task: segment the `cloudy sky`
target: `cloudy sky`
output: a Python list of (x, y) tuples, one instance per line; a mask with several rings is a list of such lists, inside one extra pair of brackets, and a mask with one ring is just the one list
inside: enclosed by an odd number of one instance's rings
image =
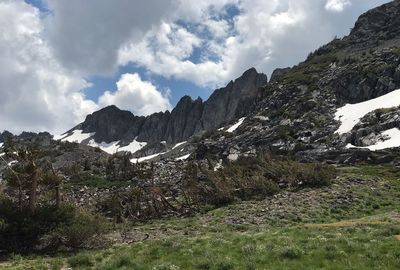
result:
[(70, 128), (83, 120), (86, 115), (102, 107), (113, 104), (139, 115), (145, 115), (172, 108), (183, 94), (206, 99), (214, 88), (220, 88), (252, 66), (269, 75), (277, 67), (292, 66), (305, 58), (307, 54), (336, 36), (340, 37), (348, 33), (358, 16), (367, 10), (390, 1), (385, 0), (147, 0), (0, 0), (0, 130), (9, 130), (13, 132), (46, 130), (57, 134)]

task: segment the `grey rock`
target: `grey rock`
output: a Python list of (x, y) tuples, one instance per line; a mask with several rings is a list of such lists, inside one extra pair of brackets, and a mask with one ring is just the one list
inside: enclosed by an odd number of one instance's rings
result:
[(213, 129), (218, 127), (222, 124), (243, 116), (247, 114), (252, 110), (252, 106), (251, 106), (258, 94), (259, 87), (264, 86), (267, 82), (267, 76), (264, 74), (260, 74), (253, 68), (251, 68), (235, 81), (231, 81), (226, 87), (216, 90), (205, 103), (203, 113), (199, 123), (197, 127), (197, 131)]

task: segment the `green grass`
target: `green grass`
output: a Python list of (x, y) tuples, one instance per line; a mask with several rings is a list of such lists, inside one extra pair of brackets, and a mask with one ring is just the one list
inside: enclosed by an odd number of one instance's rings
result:
[(26, 257), (14, 256), (5, 263), (0, 265), (1, 269), (61, 269), (61, 267), (71, 267), (75, 269), (308, 269), (400, 269), (400, 242), (395, 236), (400, 234), (400, 170), (387, 166), (339, 167), (339, 177), (330, 187), (310, 188), (291, 193), (278, 194), (263, 201), (252, 201), (239, 203), (187, 218), (176, 218), (157, 220), (141, 224), (127, 224), (116, 229), (129, 231), (139, 239), (147, 232), (150, 236), (150, 240), (130, 244), (118, 244), (109, 249), (96, 251), (85, 251), (72, 255), (62, 255), (51, 258), (43, 257)]
[[(377, 225), (350, 225), (345, 227), (309, 228), (300, 227), (294, 228), (274, 229), (258, 233), (210, 233), (203, 236), (190, 238), (180, 237), (128, 245), (118, 245), (106, 251), (94, 252), (84, 252), (68, 259), (67, 264), (75, 269), (190, 269), (400, 269), (400, 242), (392, 235), (388, 235), (388, 228), (393, 225), (384, 223)], [(23, 269), (29, 265), (34, 269), (47, 269), (45, 265), (54, 265), (54, 259), (38, 259), (31, 261), (21, 260), (13, 266), (9, 266), (3, 269)]]

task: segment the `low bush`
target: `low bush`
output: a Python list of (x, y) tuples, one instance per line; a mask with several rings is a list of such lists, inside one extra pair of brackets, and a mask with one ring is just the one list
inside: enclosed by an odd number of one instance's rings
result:
[(90, 248), (103, 246), (105, 243), (101, 236), (107, 231), (107, 224), (106, 219), (100, 216), (92, 214), (86, 210), (80, 210), (74, 212), (74, 216), (69, 220), (62, 225), (55, 229), (51, 234), (53, 239), (57, 239), (58, 243), (69, 248), (76, 249), (89, 247)]
[(7, 253), (14, 253), (23, 254), (42, 251), (50, 251), (55, 252), (59, 247), (64, 246), (71, 248), (78, 248), (87, 243), (89, 239), (105, 231), (105, 227), (106, 222), (102, 219), (90, 213), (85, 212), (68, 205), (63, 205), (59, 207), (44, 205), (37, 207), (36, 211), (32, 213), (25, 207), (19, 210), (11, 200), (4, 197), (0, 199), (0, 252)]
[(260, 198), (278, 193), (282, 188), (295, 189), (306, 187), (317, 187), (329, 185), (337, 173), (335, 167), (328, 165), (316, 163), (306, 164), (291, 160), (284, 160), (274, 159), (267, 155), (260, 155), (255, 157), (243, 157), (234, 162), (227, 162), (222, 169), (215, 171), (193, 162), (187, 165), (183, 183), (183, 189), (193, 203), (200, 205), (210, 205), (219, 206), (228, 204), (238, 199), (245, 200)]
[(279, 251), (279, 256), (284, 259), (288, 259), (292, 260), (295, 259), (299, 259), (302, 255), (302, 251), (298, 248), (294, 246), (284, 246), (286, 247), (282, 247)]

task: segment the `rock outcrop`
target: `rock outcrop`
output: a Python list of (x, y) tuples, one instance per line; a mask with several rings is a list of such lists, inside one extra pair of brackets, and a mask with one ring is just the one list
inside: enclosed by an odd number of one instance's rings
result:
[(253, 68), (245, 72), (241, 77), (234, 81), (232, 81), (224, 88), (216, 90), (204, 104), (204, 108), (200, 122), (197, 128), (197, 131), (203, 130), (207, 130), (219, 127), (222, 123), (227, 122), (245, 115), (252, 111), (253, 107), (251, 106), (258, 93), (258, 88), (266, 84), (267, 82), (267, 76), (264, 74), (260, 74)]
[(3, 131), (5, 132), (0, 133), (0, 143), (6, 142), (5, 141), (8, 137), (12, 137), (13, 135), (13, 134), (7, 131)]

